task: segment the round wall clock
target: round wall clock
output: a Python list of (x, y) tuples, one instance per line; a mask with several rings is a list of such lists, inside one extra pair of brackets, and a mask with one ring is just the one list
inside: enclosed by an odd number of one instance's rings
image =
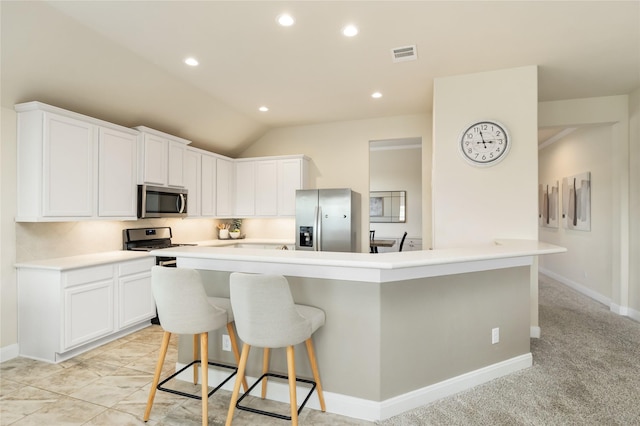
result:
[(459, 138), (459, 146), (460, 152), (465, 160), (471, 164), (477, 166), (491, 166), (503, 160), (507, 155), (511, 145), (511, 141), (506, 127), (499, 123), (491, 120), (484, 120), (475, 122), (466, 128)]

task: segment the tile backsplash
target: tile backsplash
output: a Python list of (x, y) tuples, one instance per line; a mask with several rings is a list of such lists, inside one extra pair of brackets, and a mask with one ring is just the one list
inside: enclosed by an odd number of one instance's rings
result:
[(167, 226), (172, 228), (174, 242), (184, 242), (208, 240), (217, 238), (215, 230), (218, 221), (211, 219), (151, 219), (134, 221), (89, 221), (67, 222), (27, 223), (16, 223), (16, 258), (17, 262), (63, 257), (117, 250), (123, 250), (123, 230), (129, 228)]
[[(168, 226), (172, 228), (173, 237), (172, 241), (176, 243), (185, 243), (217, 239), (217, 223), (222, 222), (230, 222), (230, 219), (170, 219), (152, 219), (133, 221), (99, 221), (16, 223), (16, 262), (23, 262), (118, 250), (123, 249), (123, 230), (129, 228)], [(243, 221), (242, 232), (249, 238), (282, 238), (289, 239), (294, 238), (295, 219), (291, 218), (281, 219), (247, 219)]]

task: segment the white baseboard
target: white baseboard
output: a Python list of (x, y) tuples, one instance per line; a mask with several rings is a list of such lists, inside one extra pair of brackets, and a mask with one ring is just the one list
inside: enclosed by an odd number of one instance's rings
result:
[(530, 338), (540, 338), (541, 334), (541, 328), (538, 326), (531, 326), (530, 329)]
[(640, 322), (640, 311), (632, 309), (633, 308), (628, 308), (628, 316), (632, 319), (638, 322)]
[(543, 268), (539, 268), (539, 272), (589, 297), (609, 307), (611, 307), (612, 302), (610, 298), (606, 297), (599, 293), (581, 284), (571, 280), (567, 278), (549, 270)]
[(571, 288), (588, 297), (609, 307), (610, 311), (619, 315), (628, 317), (636, 321), (640, 322), (640, 311), (635, 310), (627, 306), (621, 306), (615, 303), (609, 298), (583, 285), (555, 273), (544, 268), (540, 267), (539, 272)]
[(19, 347), (17, 343), (11, 345), (0, 348), (0, 363), (7, 361), (14, 358), (18, 357), (19, 353)]
[[(530, 367), (532, 363), (532, 356), (530, 352), (459, 376), (379, 402), (325, 391), (324, 394), (327, 412), (353, 418), (371, 421), (377, 421), (384, 420), (407, 411), (413, 409), (517, 371)], [(289, 402), (288, 386), (285, 382), (270, 380), (268, 387), (268, 399), (285, 403)], [(228, 373), (224, 370), (209, 366), (209, 383), (220, 383)], [(318, 399), (314, 392), (305, 407), (320, 410)], [(187, 381), (191, 381), (193, 377), (193, 372), (190, 367), (176, 378)], [(222, 387), (226, 390), (232, 391), (234, 380), (231, 380)], [(298, 396), (305, 395), (305, 387), (298, 387)], [(260, 389), (259, 385), (250, 395), (259, 396)], [(253, 377), (246, 377), (250, 386), (257, 379)], [(177, 363), (176, 369), (183, 368), (184, 364)]]

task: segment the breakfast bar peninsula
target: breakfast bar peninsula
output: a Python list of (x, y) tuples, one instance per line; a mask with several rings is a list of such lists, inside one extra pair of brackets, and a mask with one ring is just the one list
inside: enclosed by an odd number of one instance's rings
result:
[[(464, 248), (374, 254), (366, 253), (344, 253), (192, 246), (159, 250), (151, 253), (177, 257), (177, 266), (202, 270), (208, 295), (223, 297), (229, 296), (229, 273), (236, 272), (280, 274), (287, 277), (296, 303), (319, 307), (326, 312), (326, 324), (314, 334), (316, 351), (328, 412), (372, 421), (385, 419), (429, 402), (518, 370), (531, 366), (529, 310), (531, 268), (536, 256), (565, 252), (564, 248), (536, 241), (520, 240), (500, 240), (490, 245)], [(232, 354), (221, 350), (221, 337), (212, 331), (210, 357), (219, 361), (233, 363)], [(312, 377), (303, 347), (296, 350), (296, 368), (299, 376)], [(261, 352), (253, 351), (249, 361), (248, 376), (257, 377), (261, 369)], [(192, 352), (190, 338), (179, 342), (179, 363), (189, 363)], [(273, 352), (271, 369), (286, 373), (286, 357), (277, 350)], [(287, 384), (282, 383), (282, 391), (270, 383), (269, 398), (288, 402)], [(317, 408), (317, 398), (313, 395), (307, 406)]]

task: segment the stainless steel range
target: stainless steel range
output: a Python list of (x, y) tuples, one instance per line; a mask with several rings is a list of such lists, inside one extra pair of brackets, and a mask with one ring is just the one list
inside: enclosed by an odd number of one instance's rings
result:
[[(175, 244), (171, 242), (172, 232), (170, 227), (155, 227), (151, 228), (139, 228), (125, 229), (123, 232), (123, 250), (145, 251), (180, 246), (190, 244)], [(168, 267), (175, 267), (177, 266), (175, 257), (156, 256), (156, 265)], [(150, 320), (152, 324), (160, 324), (156, 311), (156, 317)]]
[[(172, 231), (170, 227), (154, 227), (150, 228), (139, 228), (125, 229), (123, 232), (123, 238), (124, 250), (144, 251), (188, 245), (191, 244), (175, 244), (171, 242), (172, 235)], [(171, 267), (176, 267), (176, 261), (175, 257), (170, 257), (156, 256), (156, 265)]]

